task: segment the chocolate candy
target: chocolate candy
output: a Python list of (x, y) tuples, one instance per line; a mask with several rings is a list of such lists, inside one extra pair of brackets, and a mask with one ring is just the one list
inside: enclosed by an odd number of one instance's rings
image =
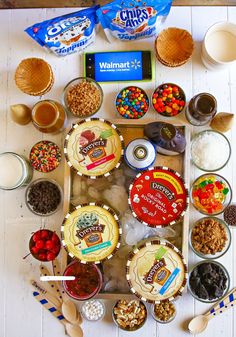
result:
[(189, 282), (192, 292), (196, 295), (201, 299), (208, 300), (213, 300), (222, 297), (225, 291), (227, 284), (227, 277), (224, 270), (219, 264), (205, 262), (207, 263), (202, 263), (196, 266), (191, 273)]
[(121, 90), (121, 92), (117, 95), (116, 102), (116, 108), (122, 117), (129, 119), (138, 119), (144, 116), (148, 110), (149, 106), (149, 100), (147, 95), (144, 90), (138, 87), (134, 86), (130, 86)]
[(162, 115), (168, 117), (172, 117), (178, 115), (183, 109), (185, 105), (185, 95), (182, 89), (176, 85), (167, 83), (160, 86), (154, 91), (152, 98), (152, 103), (155, 110)]
[(236, 226), (236, 205), (234, 204), (233, 204), (229, 206), (225, 209), (224, 214), (224, 219), (227, 223), (228, 225), (232, 226)]

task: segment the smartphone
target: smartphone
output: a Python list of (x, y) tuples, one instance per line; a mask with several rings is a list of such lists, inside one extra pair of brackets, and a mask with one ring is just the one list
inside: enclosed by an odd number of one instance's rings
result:
[(85, 75), (99, 82), (129, 81), (152, 81), (152, 59), (150, 51), (113, 51), (111, 52), (107, 52), (85, 53)]

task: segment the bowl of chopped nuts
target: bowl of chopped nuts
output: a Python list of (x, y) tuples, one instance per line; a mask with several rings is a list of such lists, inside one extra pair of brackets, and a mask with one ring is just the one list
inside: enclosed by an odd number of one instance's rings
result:
[(190, 246), (196, 255), (197, 255), (201, 258), (208, 259), (216, 259), (224, 255), (228, 250), (231, 244), (231, 233), (229, 228), (227, 224), (222, 220), (216, 217), (211, 216), (209, 217), (204, 217), (195, 222), (190, 232), (189, 240)]
[(62, 103), (66, 110), (73, 115), (80, 118), (85, 118), (94, 115), (100, 108), (102, 104), (103, 98), (103, 91), (101, 87), (97, 82), (90, 78), (86, 77), (79, 77), (70, 81), (65, 87), (63, 91), (62, 99)]
[(139, 329), (145, 324), (147, 317), (147, 310), (145, 305), (142, 301), (136, 300), (126, 301), (128, 300), (118, 300), (113, 308), (112, 315), (114, 321), (119, 328), (126, 331), (135, 331)]
[(155, 320), (159, 323), (169, 323), (174, 320), (174, 319), (176, 316), (176, 307), (174, 303), (167, 300), (168, 301), (161, 301), (160, 303), (156, 304), (152, 304), (150, 310), (151, 310), (151, 314), (154, 319)]

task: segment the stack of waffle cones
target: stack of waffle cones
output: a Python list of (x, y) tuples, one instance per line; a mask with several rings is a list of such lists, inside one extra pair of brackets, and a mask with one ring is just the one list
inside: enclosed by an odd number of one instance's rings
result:
[(170, 67), (175, 67), (180, 66), (184, 64), (189, 60), (192, 55), (194, 47), (193, 39), (191, 35), (188, 31), (181, 29), (172, 27), (162, 31), (157, 38), (155, 42), (156, 55), (158, 60), (164, 65)]
[(49, 91), (50, 91), (52, 87), (54, 82), (54, 78), (51, 66), (47, 62), (42, 59), (38, 58), (29, 58), (21, 61), (16, 70), (15, 75), (15, 81), (18, 88), (23, 92), (27, 94), (35, 96), (39, 96), (43, 95)]

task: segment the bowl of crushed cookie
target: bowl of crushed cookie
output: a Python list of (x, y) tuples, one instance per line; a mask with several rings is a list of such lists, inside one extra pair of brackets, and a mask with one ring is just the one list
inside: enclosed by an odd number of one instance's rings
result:
[(86, 77), (80, 77), (72, 80), (66, 85), (63, 91), (62, 99), (62, 103), (68, 112), (75, 116), (79, 118), (84, 118), (89, 117), (93, 115), (98, 112), (102, 104), (103, 98), (103, 91), (101, 87), (97, 82), (90, 78)]
[(231, 233), (229, 228), (227, 224), (222, 220), (216, 217), (205, 217), (198, 220), (194, 225), (190, 233), (189, 241), (192, 249), (199, 257), (203, 258), (212, 259), (216, 259), (224, 255), (228, 250), (231, 244)]
[(126, 301), (128, 300), (118, 300), (113, 308), (112, 316), (114, 321), (119, 328), (126, 331), (135, 331), (139, 329), (145, 324), (147, 317), (147, 310), (145, 305), (142, 301), (136, 300)]
[(153, 304), (151, 307), (151, 314), (154, 319), (159, 323), (163, 323), (163, 324), (172, 322), (176, 316), (176, 307), (174, 303), (169, 301), (161, 301), (161, 302), (157, 304)]

